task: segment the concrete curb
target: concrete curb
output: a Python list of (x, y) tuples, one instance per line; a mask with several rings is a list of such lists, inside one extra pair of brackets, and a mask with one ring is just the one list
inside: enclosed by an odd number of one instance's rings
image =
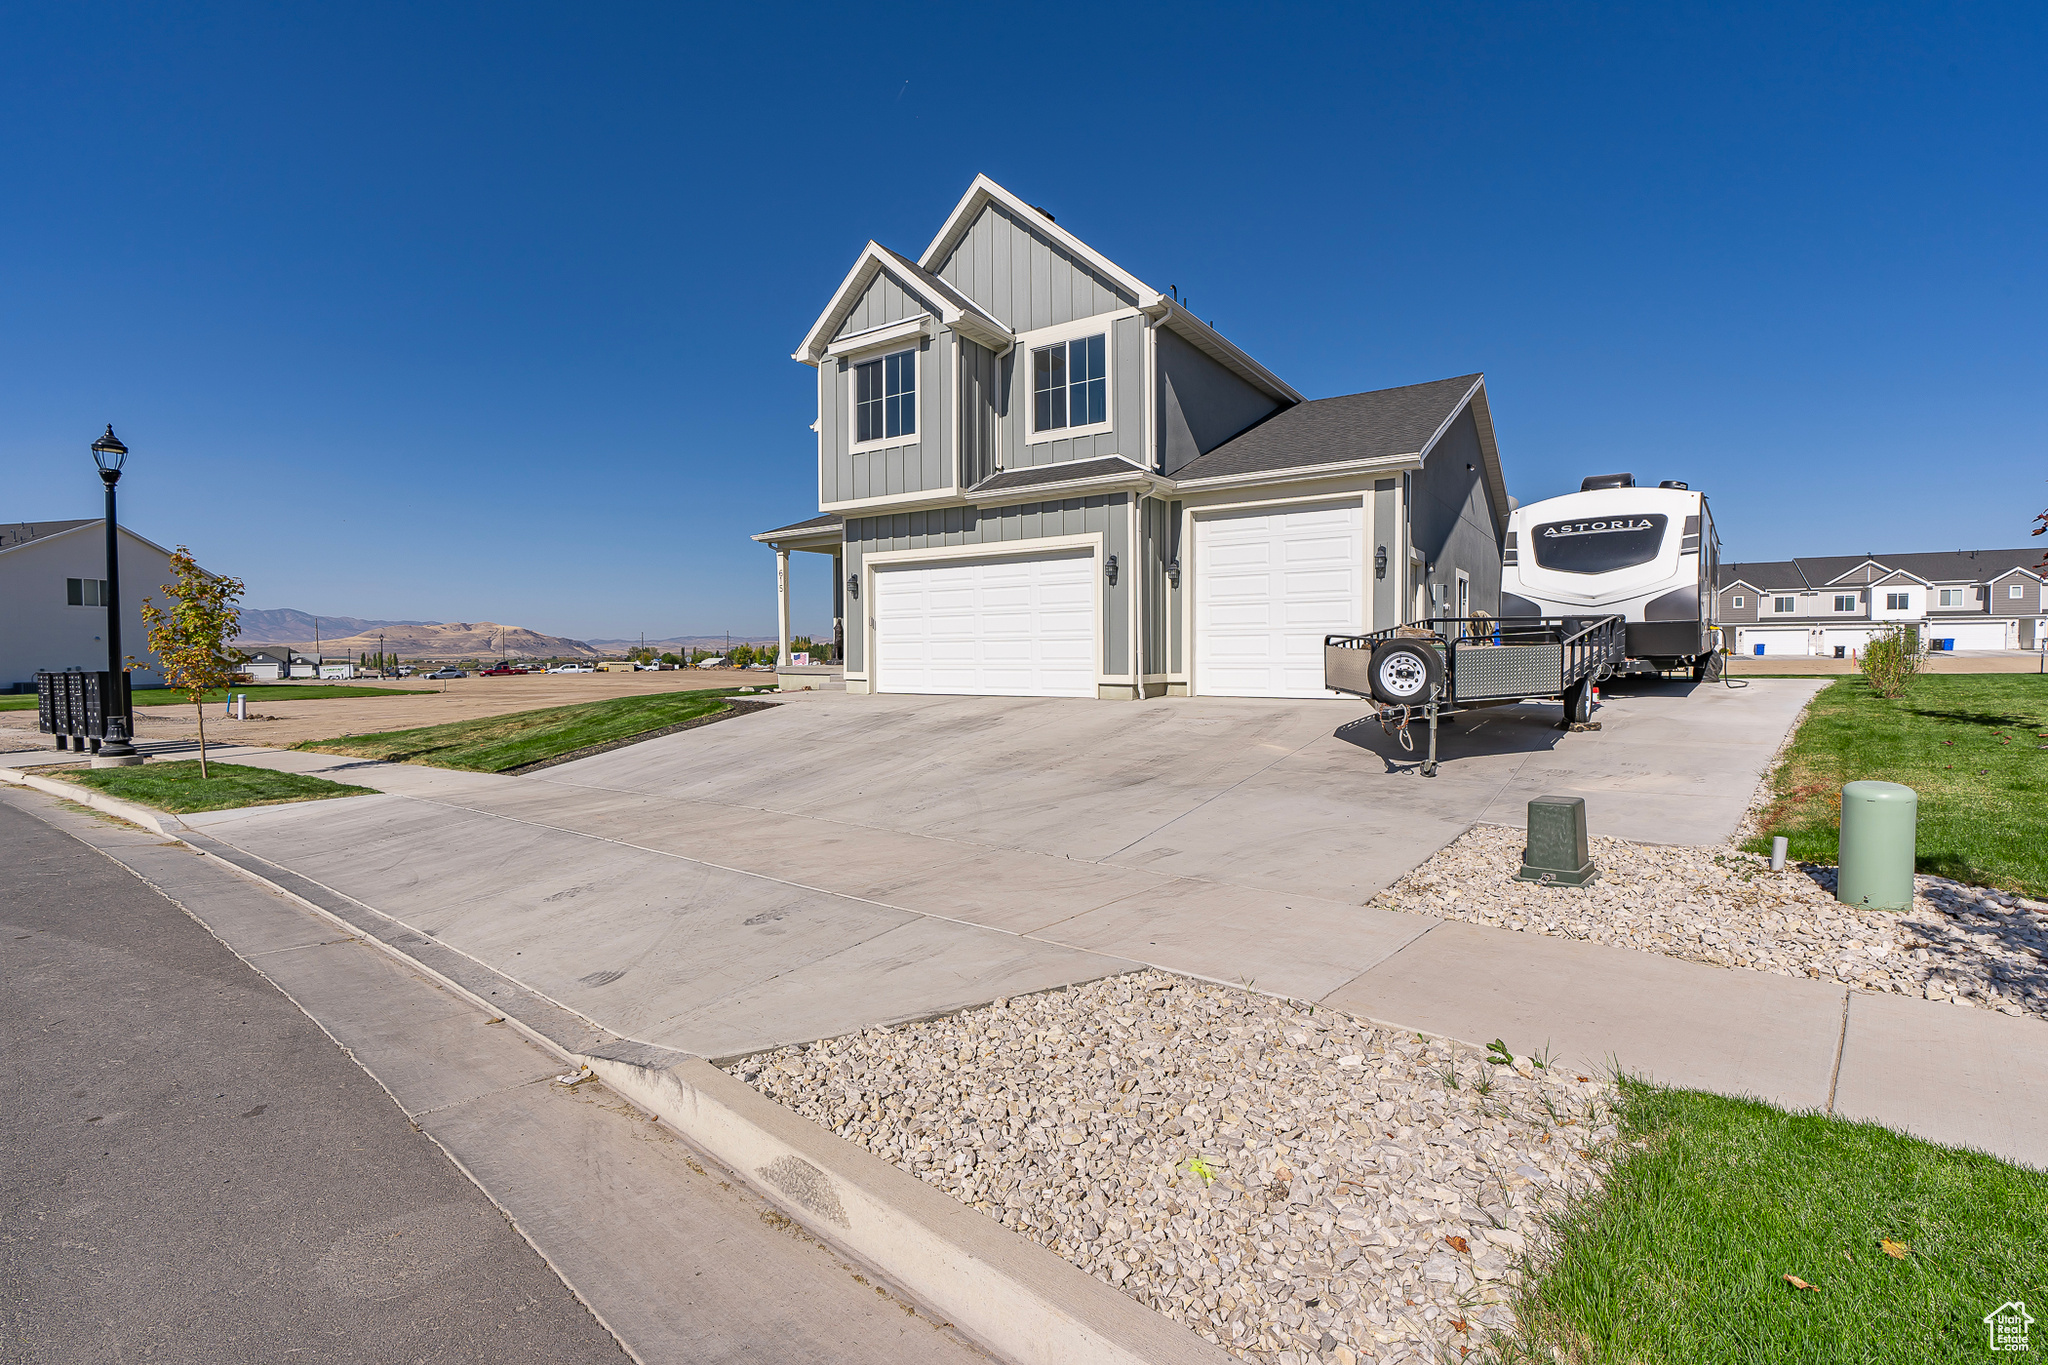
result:
[(1066, 1365), (1077, 1360), (1122, 1365), (1174, 1362), (1222, 1365), (1236, 1358), (1048, 1251), (888, 1163), (801, 1118), (700, 1058), (668, 1062), (638, 1044), (587, 1053), (583, 1059), (608, 1086), (671, 1125), (729, 1168), (736, 1170), (813, 1233), (868, 1262), (1004, 1360), (1020, 1365)]
[(599, 1079), (746, 1180), (757, 1192), (825, 1242), (865, 1263), (1010, 1365), (1063, 1365), (1082, 1360), (1110, 1365), (1233, 1365), (1235, 1357), (993, 1220), (768, 1099), (702, 1058), (616, 1034), (492, 968), (310, 878), (276, 866), (161, 814), (64, 783), (0, 768), (0, 779), (96, 807), (177, 840), (325, 917), (491, 1012), (566, 1061), (588, 1067)]
[(43, 777), (17, 769), (0, 768), (0, 782), (29, 787), (128, 821), (162, 835), (177, 837), (186, 827), (175, 816), (114, 798), (81, 785)]

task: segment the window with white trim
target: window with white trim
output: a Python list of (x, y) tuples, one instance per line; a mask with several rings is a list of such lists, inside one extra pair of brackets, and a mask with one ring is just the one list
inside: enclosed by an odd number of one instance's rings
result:
[(1791, 596), (1779, 596), (1774, 598), (1774, 611), (1788, 614), (1795, 611), (1795, 598)]
[(2023, 585), (2020, 583), (2013, 583), (2008, 586), (2008, 597), (2012, 600), (2019, 600), (2023, 598)]
[(1737, 610), (1745, 609), (1746, 599), (1742, 594), (1736, 594), (1731, 597), (1731, 608)]
[(1910, 594), (1903, 592), (1887, 593), (1887, 609), (1895, 611), (1910, 610)]
[(916, 431), (916, 350), (905, 350), (855, 365), (855, 444), (913, 436)]
[(66, 603), (71, 606), (102, 607), (107, 601), (106, 580), (71, 578), (66, 580)]
[(1097, 334), (1034, 349), (1031, 354), (1035, 433), (1098, 425), (1107, 421), (1107, 375), (1106, 334)]
[(1965, 590), (1958, 588), (1941, 588), (1939, 592), (1939, 605), (1943, 607), (1958, 607), (1966, 605)]
[(1839, 612), (1855, 612), (1858, 607), (1858, 597), (1852, 593), (1845, 595), (1836, 595), (1834, 599), (1834, 611)]

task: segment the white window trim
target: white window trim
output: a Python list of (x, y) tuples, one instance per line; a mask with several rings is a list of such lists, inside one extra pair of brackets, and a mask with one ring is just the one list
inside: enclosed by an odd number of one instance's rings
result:
[(1468, 572), (1461, 570), (1454, 570), (1455, 580), (1454, 587), (1456, 595), (1453, 606), (1460, 617), (1470, 615), (1470, 580)]
[[(1115, 353), (1115, 323), (1122, 318), (1137, 316), (1135, 310), (1125, 310), (1117, 313), (1098, 315), (1019, 334), (1016, 342), (1017, 354), (1023, 358), (1020, 379), (1013, 390), (1025, 405), (1025, 445), (1032, 446), (1114, 432), (1118, 377)], [(1041, 432), (1035, 430), (1035, 390), (1033, 386), (1033, 351), (1053, 345), (1097, 334), (1105, 336), (1105, 421), (1084, 426), (1059, 428)]]
[(930, 315), (920, 314), (893, 323), (883, 324), (835, 341), (827, 348), (826, 355), (832, 358), (848, 358), (858, 355), (864, 358), (866, 352), (883, 348), (896, 348), (896, 344), (910, 338), (928, 336), (932, 331)]
[(1741, 610), (1745, 609), (1745, 596), (1741, 594), (1733, 594), (1731, 597), (1731, 610)]
[[(1833, 610), (1838, 613), (1857, 611), (1859, 603), (1857, 595), (1853, 593), (1834, 594)], [(1850, 604), (1846, 607), (1842, 605), (1845, 599)]]
[[(872, 353), (863, 353), (858, 359), (848, 358), (845, 373), (847, 377), (845, 403), (849, 453), (865, 453), (920, 443), (925, 438), (923, 408), (927, 347), (922, 344), (921, 338), (904, 347), (891, 346), (875, 348)], [(911, 434), (862, 442), (855, 439), (858, 428), (858, 392), (857, 367), (863, 364), (884, 362), (888, 357), (908, 351), (914, 356), (913, 365), (915, 393), (915, 414), (919, 429)]]

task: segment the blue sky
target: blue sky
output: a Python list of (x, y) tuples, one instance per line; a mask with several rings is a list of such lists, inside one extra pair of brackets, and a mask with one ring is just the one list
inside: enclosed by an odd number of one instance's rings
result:
[[(124, 519), (249, 583), (248, 604), (370, 617), (495, 620), (578, 637), (773, 631), (772, 556), (746, 535), (815, 513), (812, 372), (787, 358), (868, 237), (916, 253), (978, 171), (994, 176), (1152, 285), (1177, 285), (1195, 310), (1311, 397), (1486, 371), (1512, 492), (1529, 501), (1617, 468), (1708, 490), (1731, 558), (2021, 544), (2048, 495), (2043, 412), (2044, 6), (1230, 6), (548, 6), (494, 5), (0, 5), (0, 436), (10, 520), (97, 515), (87, 444), (109, 420), (133, 448)], [(797, 626), (828, 628), (827, 560), (797, 556)]]

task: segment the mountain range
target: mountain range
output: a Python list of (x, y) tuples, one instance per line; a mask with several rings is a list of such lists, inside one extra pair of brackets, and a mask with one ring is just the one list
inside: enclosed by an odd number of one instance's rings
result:
[[(240, 647), (287, 646), (309, 653), (316, 648), (325, 657), (348, 658), (381, 650), (406, 658), (443, 659), (506, 657), (541, 658), (595, 658), (622, 654), (642, 643), (639, 637), (582, 641), (493, 622), (436, 622), (315, 615), (300, 609), (242, 609), (240, 630), (234, 643)], [(649, 639), (644, 642), (658, 652), (727, 648), (728, 638), (723, 634)], [(729, 643), (772, 644), (774, 638), (734, 636)]]

